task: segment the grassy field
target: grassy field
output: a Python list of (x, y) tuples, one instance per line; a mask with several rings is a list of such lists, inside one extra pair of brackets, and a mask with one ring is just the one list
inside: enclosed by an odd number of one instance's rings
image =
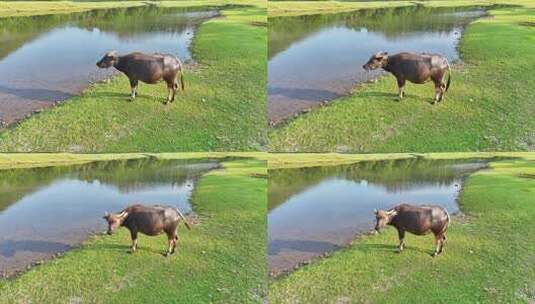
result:
[(25, 1), (27, 0), (11, 0), (0, 2), (0, 17), (29, 16), (63, 13), (81, 12), (96, 9), (103, 9), (141, 6), (150, 4), (168, 7), (193, 7), (216, 6), (232, 5), (253, 6), (267, 8), (266, 2), (261, 0), (191, 0), (169, 1), (155, 1), (123, 0), (109, 0), (65, 1), (43, 0)]
[[(161, 152), (174, 151), (251, 151), (264, 150), (266, 145), (266, 98), (265, 91), (266, 69), (266, 9), (261, 7), (224, 9), (222, 18), (211, 19), (201, 25), (193, 40), (192, 53), (200, 67), (185, 72), (186, 92), (178, 94), (174, 104), (164, 105), (166, 90), (164, 82), (158, 85), (140, 85), (138, 98), (133, 102), (128, 102), (129, 86), (127, 78), (123, 75), (113, 78), (110, 83), (100, 83), (89, 88), (79, 96), (72, 98), (61, 105), (33, 116), (14, 127), (0, 133), (0, 151), (43, 152), (69, 151), (74, 152), (133, 152), (142, 151)], [(200, 2), (165, 1), (157, 5), (166, 6), (198, 6)], [(34, 11), (42, 5), (44, 10), (50, 3), (34, 3)], [(112, 5), (102, 2), (91, 4), (83, 3), (83, 5)], [(120, 7), (131, 3), (115, 2)], [(78, 3), (66, 3), (78, 7)], [(19, 2), (8, 4), (15, 7)]]
[(85, 154), (63, 153), (0, 153), (0, 169), (19, 168), (28, 168), (65, 165), (81, 164), (96, 161), (103, 161), (121, 159), (133, 159), (145, 157), (154, 157), (160, 159), (190, 159), (209, 158), (213, 159), (234, 158), (253, 158), (261, 160), (268, 160), (268, 154), (260, 152), (182, 152), (180, 153), (126, 153), (104, 154)]
[(328, 153), (290, 153), (286, 154), (282, 153), (277, 154), (271, 153), (261, 157), (268, 160), (268, 169), (295, 168), (299, 168), (319, 166), (336, 166), (345, 164), (349, 164), (366, 161), (391, 160), (413, 158), (438, 159), (448, 160), (449, 159), (465, 159), (469, 158), (476, 159), (487, 159), (499, 157), (503, 157), (507, 158), (511, 157), (522, 158), (531, 160), (535, 160), (535, 154), (530, 152), (459, 152), (455, 153), (393, 153), (371, 154), (350, 154)]
[[(156, 301), (160, 303), (260, 303), (267, 293), (265, 260), (266, 228), (266, 188), (267, 182), (265, 161), (251, 159), (223, 162), (224, 169), (209, 172), (201, 178), (193, 196), (192, 204), (201, 221), (190, 231), (179, 227), (180, 240), (177, 254), (165, 259), (161, 254), (166, 242), (166, 236), (152, 237), (140, 236), (140, 249), (133, 256), (127, 253), (130, 239), (127, 229), (121, 229), (114, 236), (95, 236), (79, 248), (67, 252), (65, 256), (48, 262), (27, 272), (12, 280), (0, 280), (0, 303), (150, 303)], [(48, 159), (65, 160), (65, 155), (49, 155)], [(181, 156), (189, 159), (192, 155)], [(176, 153), (175, 158), (182, 157)]]
[[(397, 0), (391, 1), (324, 1), (320, 0), (314, 1), (281, 1), (268, 1), (268, 16), (272, 17), (281, 16), (293, 16), (317, 14), (335, 13), (348, 12), (361, 9), (372, 9), (390, 7), (415, 6), (416, 2), (412, 1)], [(444, 0), (429, 0), (416, 3), (430, 7), (473, 6), (477, 5), (484, 6), (499, 4), (506, 5), (514, 4), (532, 8), (535, 7), (535, 2), (531, 0)]]
[[(444, 102), (438, 105), (430, 105), (433, 94), (433, 84), (421, 85), (407, 84), (406, 97), (402, 102), (395, 101), (397, 89), (394, 76), (386, 76), (376, 83), (363, 85), (348, 96), (340, 98), (330, 105), (303, 115), (270, 131), (270, 151), (287, 152), (403, 152), (490, 151), (520, 151), (533, 150), (535, 146), (535, 101), (531, 87), (535, 87), (535, 73), (529, 73), (526, 68), (535, 64), (535, 57), (525, 55), (535, 53), (535, 10), (524, 8), (491, 10), (492, 18), (481, 19), (468, 26), (460, 43), (460, 51), (464, 66), (454, 68), (452, 75), (452, 84)], [(430, 5), (463, 5), (468, 2), (448, 2), (432, 1)], [(383, 5), (383, 2), (367, 2), (362, 6)], [(321, 7), (324, 2), (312, 2), (311, 7)], [(292, 3), (277, 3), (273, 5), (291, 7)], [(521, 3), (535, 5), (535, 1)], [(393, 5), (390, 1), (384, 5)]]
[[(532, 160), (522, 159), (490, 163), (493, 169), (476, 173), (468, 178), (460, 197), (460, 205), (464, 215), (454, 217), (448, 235), (449, 239), (444, 254), (433, 259), (428, 254), (433, 250), (432, 237), (419, 237), (409, 234), (406, 238), (407, 247), (402, 254), (396, 254), (397, 234), (394, 228), (389, 228), (381, 235), (367, 236), (354, 241), (350, 247), (337, 251), (331, 256), (301, 268), (285, 277), (270, 281), (269, 303), (532, 303), (535, 299), (535, 266), (535, 226), (530, 223), (535, 214), (535, 179), (535, 165), (533, 153), (525, 156)], [(446, 153), (429, 157), (449, 157)], [(459, 158), (461, 154), (453, 154), (452, 158)]]

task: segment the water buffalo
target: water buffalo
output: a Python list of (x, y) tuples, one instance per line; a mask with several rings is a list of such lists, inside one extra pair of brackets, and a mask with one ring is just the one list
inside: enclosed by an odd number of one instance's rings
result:
[(181, 88), (184, 92), (184, 85), (182, 65), (179, 59), (173, 55), (156, 53), (154, 54), (145, 54), (138, 52), (131, 53), (123, 56), (119, 56), (116, 51), (112, 51), (106, 53), (102, 59), (95, 64), (100, 68), (107, 68), (114, 67), (126, 75), (129, 79), (131, 87), (131, 97), (133, 101), (137, 94), (138, 80), (150, 84), (154, 84), (163, 79), (167, 83), (168, 91), (168, 97), (166, 102), (174, 102), (176, 91), (178, 89), (177, 78), (180, 79)]
[[(451, 73), (449, 64), (446, 58), (441, 55), (424, 53), (419, 54), (404, 52), (389, 56), (387, 52), (380, 52), (372, 56), (367, 63), (362, 67), (367, 71), (381, 68), (391, 73), (396, 77), (399, 91), (399, 98), (402, 99), (404, 95), (404, 88), (406, 80), (418, 84), (422, 84), (432, 80), (435, 86), (435, 96), (433, 103), (442, 101), (445, 93), (449, 88), (451, 80)], [(447, 84), (444, 84), (443, 80), (446, 72), (448, 72), (448, 77)]]
[(432, 255), (435, 256), (442, 253), (444, 245), (446, 241), (446, 232), (448, 228), (450, 220), (448, 212), (443, 208), (439, 206), (415, 206), (407, 204), (400, 204), (389, 210), (375, 210), (376, 222), (375, 230), (378, 232), (387, 225), (393, 226), (397, 229), (400, 242), (398, 248), (400, 253), (404, 247), (404, 237), (406, 231), (418, 235), (425, 235), (431, 232), (435, 235), (436, 248)]
[(107, 213), (104, 217), (108, 224), (108, 229), (107, 233), (111, 235), (118, 227), (123, 226), (130, 231), (132, 242), (131, 251), (135, 252), (137, 248), (137, 236), (138, 232), (151, 236), (159, 235), (163, 232), (167, 233), (168, 241), (168, 248), (164, 255), (167, 256), (174, 253), (178, 241), (177, 228), (180, 220), (183, 220), (186, 227), (192, 229), (180, 211), (176, 207), (153, 205), (155, 206), (146, 206), (137, 204), (126, 208), (118, 213)]

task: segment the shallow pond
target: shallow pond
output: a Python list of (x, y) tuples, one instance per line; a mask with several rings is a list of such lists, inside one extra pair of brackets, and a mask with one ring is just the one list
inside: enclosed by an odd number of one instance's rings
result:
[(488, 162), (481, 160), (461, 160), (455, 161), (409, 159), (403, 160), (376, 162), (364, 162), (350, 165), (292, 169), (269, 170), (268, 202), (269, 206), (268, 221), (268, 261), (271, 274), (277, 275), (292, 268), (301, 263), (348, 244), (357, 235), (370, 231), (375, 225), (374, 209), (387, 209), (401, 202), (409, 202), (413, 204), (435, 204), (443, 206), (452, 214), (458, 211), (457, 199), (464, 177), (475, 171), (486, 167)]
[(277, 123), (296, 114), (347, 93), (358, 83), (376, 78), (381, 72), (367, 72), (361, 68), (372, 55), (379, 51), (386, 51), (393, 54), (403, 51), (442, 53), (452, 62), (458, 59), (456, 47), (464, 26), (479, 17), (485, 15), (485, 11), (477, 8), (451, 9), (431, 9), (418, 6), (401, 8), (372, 10), (364, 10), (350, 13), (288, 17), (269, 18), (268, 113), (271, 122)]
[(0, 170), (0, 274), (9, 275), (33, 263), (50, 257), (57, 253), (65, 251), (86, 239), (92, 233), (105, 231), (108, 225), (102, 218), (105, 212), (116, 212), (133, 203), (174, 205), (186, 214), (191, 212), (190, 198), (198, 177), (209, 170), (220, 167), (216, 161), (166, 161), (143, 159), (91, 163), (82, 165), (29, 169)]
[[(18, 120), (36, 111), (52, 105), (80, 92), (92, 82), (106, 78), (115, 73), (114, 69), (101, 70), (96, 67), (96, 63), (106, 51), (115, 50), (122, 54), (138, 51), (153, 53), (158, 52), (174, 54), (184, 61), (192, 60), (189, 49), (196, 27), (206, 19), (216, 16), (218, 12), (213, 10), (203, 11), (187, 11), (183, 9), (161, 8), (153, 6), (145, 6), (136, 8), (98, 10), (82, 13), (10, 18), (0, 18), (0, 127)], [(125, 99), (128, 95), (128, 88), (125, 88)]]

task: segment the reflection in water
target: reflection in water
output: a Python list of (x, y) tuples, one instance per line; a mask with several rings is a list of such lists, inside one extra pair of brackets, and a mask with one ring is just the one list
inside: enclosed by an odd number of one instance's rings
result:
[(451, 213), (457, 212), (458, 208), (456, 200), (463, 177), (486, 166), (486, 162), (477, 160), (439, 161), (435, 160), (408, 159), (403, 160), (376, 162), (365, 162), (352, 165), (291, 169), (269, 170), (268, 202), (269, 206), (268, 223), (269, 242), (268, 247), (270, 271), (275, 274), (290, 269), (299, 263), (315, 257), (344, 245), (354, 238), (356, 234), (363, 233), (373, 228), (374, 222), (373, 209), (389, 208), (401, 202), (409, 202), (415, 204), (435, 204), (443, 206)]
[(401, 51), (432, 52), (442, 53), (451, 61), (458, 59), (456, 45), (463, 27), (471, 21), (485, 14), (483, 10), (472, 8), (456, 8), (433, 9), (417, 6), (411, 7), (360, 11), (351, 13), (269, 18), (269, 56), (268, 73), (269, 117), (271, 121), (277, 122), (323, 101), (332, 99), (348, 92), (357, 83), (377, 77), (380, 72), (366, 72), (361, 68), (371, 55), (382, 50), (393, 54)]
[(192, 212), (189, 200), (197, 177), (208, 170), (218, 167), (218, 163), (207, 161), (202, 162), (162, 161), (144, 159), (92, 163), (86, 165), (28, 169), (0, 170), (0, 273), (11, 273), (22, 268), (32, 262), (49, 257), (55, 253), (64, 251), (86, 239), (91, 232), (106, 230), (106, 225), (101, 216), (107, 211), (117, 211), (136, 202), (148, 204), (162, 204), (175, 206), (185, 213)]
[(160, 8), (153, 6), (135, 8), (99, 10), (82, 13), (24, 17), (0, 18), (0, 120), (9, 123), (21, 118), (35, 110), (51, 105), (56, 101), (60, 101), (78, 93), (92, 82), (115, 74), (114, 69), (100, 70), (94, 64), (105, 52), (114, 49), (121, 54), (137, 51), (171, 53), (186, 61), (191, 59), (189, 48), (196, 27), (206, 19), (217, 15), (217, 11), (185, 11), (184, 9)]

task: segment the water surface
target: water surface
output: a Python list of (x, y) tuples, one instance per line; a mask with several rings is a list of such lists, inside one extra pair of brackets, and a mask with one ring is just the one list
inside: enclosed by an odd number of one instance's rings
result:
[[(190, 46), (196, 27), (205, 20), (217, 15), (217, 11), (187, 11), (183, 9), (161, 8), (154, 6), (146, 6), (134, 8), (99, 10), (82, 13), (24, 17), (0, 18), (0, 127), (18, 120), (34, 112), (52, 105), (80, 92), (92, 82), (106, 78), (117, 72), (113, 69), (103, 70), (97, 68), (95, 64), (106, 51), (115, 50), (122, 54), (138, 51), (151, 53), (158, 52), (174, 54), (184, 61), (191, 60)], [(125, 99), (129, 89), (125, 88)]]
[(293, 169), (269, 170), (268, 202), (269, 206), (268, 221), (268, 261), (271, 273), (276, 275), (288, 270), (301, 263), (348, 244), (357, 235), (370, 231), (374, 227), (375, 221), (373, 210), (390, 208), (401, 202), (409, 202), (413, 204), (433, 204), (443, 206), (452, 214), (458, 211), (457, 199), (464, 177), (477, 170), (486, 167), (486, 161), (478, 160), (439, 161), (412, 159), (405, 160), (374, 162), (366, 162), (350, 165)]
[(456, 47), (464, 26), (473, 20), (484, 15), (485, 11), (475, 8), (463, 8), (431, 9), (418, 6), (401, 8), (372, 10), (365, 10), (349, 13), (292, 17), (277, 17), (269, 19), (268, 110), (269, 119), (273, 123), (277, 123), (304, 110), (317, 106), (322, 102), (327, 101), (348, 93), (355, 84), (376, 78), (380, 72), (366, 72), (362, 68), (371, 55), (379, 51), (386, 51), (392, 54), (404, 51), (440, 53), (446, 56), (451, 62), (459, 59)]
[(101, 232), (107, 229), (106, 223), (102, 218), (105, 212), (116, 212), (134, 203), (171, 205), (176, 207), (186, 214), (191, 212), (190, 198), (197, 179), (201, 174), (219, 166), (215, 161), (164, 161), (143, 159), (92, 163), (83, 165), (28, 169), (0, 170), (0, 274), (9, 275), (33, 263), (50, 257), (56, 253), (65, 251), (83, 241), (93, 232)]

